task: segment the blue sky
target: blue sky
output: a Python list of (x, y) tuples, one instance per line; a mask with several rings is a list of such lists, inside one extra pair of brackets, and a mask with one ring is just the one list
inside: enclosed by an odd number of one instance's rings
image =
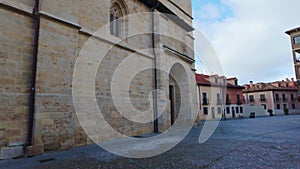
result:
[[(192, 0), (193, 8), (193, 17), (196, 18), (200, 19), (203, 21), (213, 22), (216, 21), (220, 22), (233, 15), (232, 12), (231, 8), (220, 0)], [(202, 15), (205, 14), (206, 12), (206, 15)]]
[[(300, 27), (300, 14), (299, 10), (300, 0), (277, 0), (279, 1), (270, 0), (192, 0), (193, 8), (194, 26), (206, 36), (216, 51), (223, 69), (223, 75), (230, 77), (238, 77), (241, 84), (247, 83), (251, 80), (255, 82), (264, 82), (282, 80), (286, 78), (291, 78), (295, 77), (294, 72), (290, 41), (288, 36), (284, 32), (290, 28)], [(214, 71), (211, 70), (207, 72), (205, 69), (205, 63), (198, 62), (196, 66), (198, 73), (205, 73), (210, 74)], [(197, 61), (201, 60), (196, 58)]]

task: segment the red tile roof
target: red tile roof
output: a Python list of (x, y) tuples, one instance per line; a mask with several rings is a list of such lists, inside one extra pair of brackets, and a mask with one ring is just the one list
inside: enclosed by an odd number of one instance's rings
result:
[(210, 77), (208, 75), (200, 74), (196, 74), (196, 80), (197, 84), (211, 85), (211, 82), (207, 80), (205, 79)]
[(255, 92), (262, 91), (271, 91), (275, 90), (280, 91), (285, 91), (290, 90), (288, 91), (293, 91), (297, 90), (296, 83), (293, 81), (276, 81), (278, 82), (262, 83), (258, 83), (251, 85), (248, 84), (243, 86), (246, 88), (242, 91), (245, 93)]
[[(203, 85), (210, 86), (214, 85), (215, 86), (224, 87), (224, 85), (220, 84), (215, 84), (211, 82), (210, 83), (210, 78), (218, 77), (219, 78), (225, 78), (225, 76), (212, 75), (212, 76), (207, 75), (203, 74), (196, 74), (196, 81), (198, 85)], [(228, 84), (227, 82), (226, 87), (233, 88), (245, 89), (244, 88), (243, 86), (236, 86), (229, 83)], [(235, 80), (238, 78), (229, 78), (231, 79), (227, 79), (227, 81), (230, 80)]]

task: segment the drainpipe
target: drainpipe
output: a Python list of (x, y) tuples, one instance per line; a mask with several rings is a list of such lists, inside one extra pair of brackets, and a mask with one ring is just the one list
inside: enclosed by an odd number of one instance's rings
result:
[(29, 113), (28, 120), (28, 124), (27, 137), (26, 146), (32, 146), (33, 129), (34, 123), (35, 105), (35, 101), (36, 89), (35, 91), (36, 83), (36, 72), (37, 68), (38, 48), (39, 35), (40, 23), (40, 18), (38, 14), (39, 10), (39, 6), (40, 2), (39, 0), (35, 0), (35, 6), (33, 10), (34, 24), (34, 32), (35, 30), (34, 37), (34, 44), (33, 59), (32, 64), (31, 81), (30, 98)]
[(157, 70), (157, 55), (155, 49), (155, 24), (154, 26), (155, 18), (155, 13), (154, 15), (155, 10), (158, 6), (159, 4), (159, 0), (156, 0), (156, 2), (154, 2), (153, 7), (151, 10), (152, 18), (152, 44), (154, 60), (154, 80), (153, 78), (154, 84), (154, 94), (153, 101), (154, 119), (154, 133), (158, 133), (159, 132), (158, 127), (158, 116), (157, 97), (157, 92), (158, 86), (157, 81), (158, 83)]

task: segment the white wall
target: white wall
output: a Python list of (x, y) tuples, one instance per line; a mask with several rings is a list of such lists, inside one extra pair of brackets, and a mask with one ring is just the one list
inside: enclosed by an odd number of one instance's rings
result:
[(256, 117), (265, 116), (269, 116), (269, 112), (268, 114), (267, 110), (265, 110), (263, 106), (253, 106), (245, 105), (244, 108), (244, 117), (249, 117), (251, 112), (254, 112)]

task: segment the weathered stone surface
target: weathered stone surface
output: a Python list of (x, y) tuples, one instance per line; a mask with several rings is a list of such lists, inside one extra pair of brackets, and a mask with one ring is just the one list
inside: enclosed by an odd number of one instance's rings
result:
[[(18, 142), (23, 143), (26, 138), (27, 124), (29, 105), (29, 93), (30, 87), (32, 62), (33, 40), (33, 19), (28, 16), (5, 9), (0, 8), (0, 44), (1, 48), (0, 53), (0, 130), (0, 148)], [(18, 2), (27, 5), (32, 5), (33, 1), (29, 2), (29, 0), (18, 0)], [(10, 151), (5, 149), (5, 152)], [(5, 157), (10, 155), (4, 155)]]
[(13, 158), (22, 157), (24, 154), (24, 150), (23, 146), (18, 146), (14, 147), (5, 147), (1, 148), (0, 159), (9, 159)]
[[(109, 13), (112, 0), (82, 0), (78, 1), (64, 0), (57, 1), (41, 1), (40, 8), (43, 13), (40, 18), (40, 26), (38, 44), (38, 56), (36, 84), (35, 109), (33, 139), (33, 146), (27, 149), (28, 154), (38, 154), (48, 151), (63, 150), (93, 143), (93, 136), (98, 141), (107, 141), (117, 137), (115, 133), (102, 133), (101, 124), (90, 124), (94, 125), (100, 125), (99, 129), (95, 129), (90, 139), (77, 117), (74, 108), (72, 93), (72, 85), (74, 67), (79, 54), (82, 48), (93, 33), (104, 26), (109, 26)], [(8, 8), (0, 8), (0, 22), (1, 28), (0, 35), (0, 111), (0, 148), (15, 143), (25, 143), (27, 136), (32, 65), (34, 34), (34, 17)], [(148, 67), (153, 67), (153, 61), (151, 34), (151, 15), (142, 13), (151, 11), (147, 6), (136, 0), (126, 0), (122, 10), (128, 14), (139, 14), (131, 18), (124, 18), (123, 39), (110, 35), (109, 31), (95, 39), (99, 55), (109, 49), (99, 66), (96, 76), (95, 92), (99, 108), (108, 123), (117, 131), (127, 136), (140, 135), (153, 132), (153, 122), (140, 123), (122, 116), (122, 111), (118, 110), (112, 96), (112, 90), (113, 77), (124, 60), (133, 57), (139, 68)], [(142, 70), (141, 72), (131, 72), (133, 66), (128, 65), (125, 70), (120, 73), (130, 81), (129, 88), (118, 93), (118, 97), (124, 97), (128, 95), (132, 106), (129, 114), (135, 109), (141, 112), (151, 110), (147, 117), (151, 119), (153, 115), (151, 111), (153, 101), (150, 97), (154, 86), (153, 77), (153, 69)], [(163, 43), (192, 57), (194, 52), (183, 44), (187, 44), (193, 48), (193, 39), (187, 36), (187, 32), (172, 21), (161, 15), (157, 15), (156, 30), (166, 36), (157, 36), (156, 43), (159, 49)], [(158, 57), (158, 68), (165, 70), (166, 74), (170, 72), (175, 63), (187, 65), (189, 72), (194, 64), (186, 62), (176, 55), (162, 50)], [(160, 101), (169, 105), (168, 99), (169, 75), (164, 75), (159, 73), (159, 87), (165, 95)], [(168, 106), (160, 119), (159, 127), (163, 132), (170, 127), (170, 110)], [(14, 2), (33, 8), (35, 2), (27, 0), (18, 0)], [(132, 114), (130, 118), (146, 118), (139, 114)], [(183, 7), (189, 13), (190, 4), (186, 3)], [(87, 118), (97, 118), (96, 114), (90, 113)], [(183, 106), (186, 113), (190, 113), (191, 108)], [(124, 40), (121, 44), (115, 46), (114, 42)], [(88, 66), (98, 64), (91, 61)], [(194, 80), (194, 76), (192, 72), (189, 76)], [(146, 49), (143, 54), (137, 51)], [(194, 98), (193, 94), (185, 97)], [(74, 26), (78, 23), (82, 28)], [(128, 78), (133, 75), (132, 79)]]
[(54, 4), (52, 1), (40, 1), (40, 10), (44, 11), (50, 14), (70, 22), (77, 23), (78, 21), (79, 3), (79, 1), (69, 0), (56, 0)]

